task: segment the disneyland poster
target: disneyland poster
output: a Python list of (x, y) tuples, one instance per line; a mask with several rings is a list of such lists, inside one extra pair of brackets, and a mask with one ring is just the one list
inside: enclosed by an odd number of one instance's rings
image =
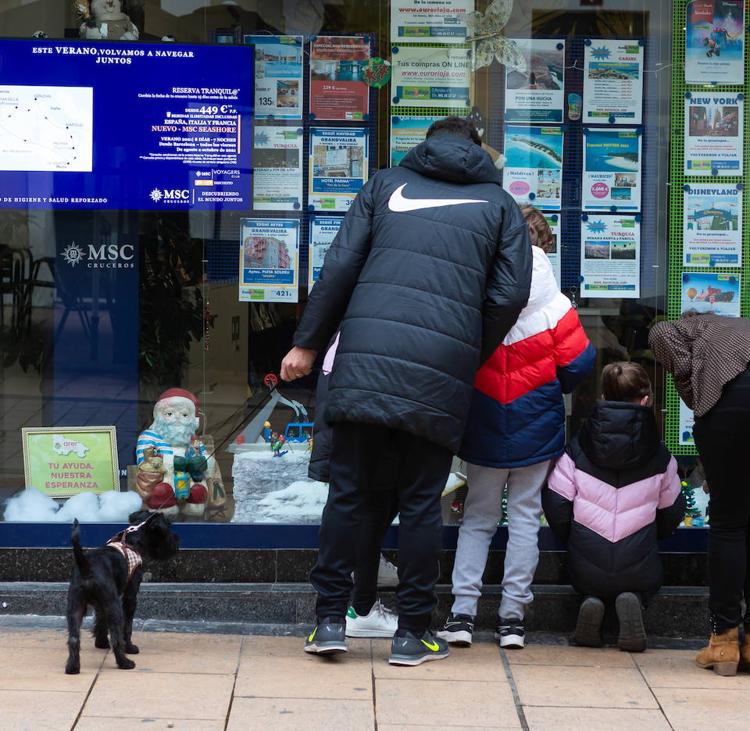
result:
[(361, 121), (368, 119), (370, 87), (365, 83), (363, 73), (371, 55), (369, 38), (363, 36), (315, 36), (310, 44), (310, 114), (313, 119), (324, 121)]
[(300, 210), (302, 205), (303, 181), (302, 165), (303, 145), (303, 131), (301, 127), (275, 126), (255, 126), (254, 132), (253, 163), (253, 206), (254, 210), (283, 211)]
[(563, 40), (553, 39), (518, 39), (514, 41), (526, 61), (526, 71), (522, 72), (510, 68), (506, 68), (505, 87), (505, 121), (511, 122), (563, 123), (564, 95), (565, 44)]
[(685, 81), (689, 84), (705, 84), (740, 85), (744, 83), (744, 70), (745, 4), (744, 0), (692, 0), (687, 3), (686, 47), (685, 60)]
[(609, 40), (597, 39), (586, 42), (584, 64), (583, 118), (584, 123), (641, 124), (642, 118), (644, 47), (636, 40)]
[(358, 192), (367, 180), (368, 172), (368, 134), (366, 129), (337, 127), (338, 128), (311, 128), (310, 133), (310, 163), (308, 202), (313, 210), (334, 213), (347, 212)]
[(398, 165), (408, 152), (414, 147), (424, 141), (428, 129), (434, 122), (444, 118), (443, 116), (391, 116), (390, 152), (390, 163), (392, 167)]
[(304, 81), (303, 64), (303, 36), (245, 35), (245, 43), (254, 45), (255, 71), (255, 119), (303, 119), (303, 85)]
[(678, 438), (678, 444), (681, 446), (695, 447), (695, 444), (693, 432), (695, 419), (694, 412), (679, 398), (679, 422), (678, 427), (679, 431)]
[(540, 209), (561, 209), (563, 146), (563, 128), (558, 126), (552, 127), (507, 125), (505, 130), (504, 153), (506, 160), (503, 170), (503, 186), (520, 205), (531, 203)]
[(684, 188), (683, 251), (683, 265), (691, 267), (740, 267), (742, 263), (742, 191), (735, 185), (701, 185), (693, 184)]
[(640, 224), (637, 216), (583, 215), (581, 225), (581, 296), (592, 298), (638, 298), (640, 294)]
[(739, 176), (743, 174), (743, 159), (744, 99), (742, 95), (730, 92), (687, 92), (685, 104), (684, 175), (689, 176)]
[(739, 274), (684, 272), (682, 276), (681, 293), (681, 313), (693, 311), (701, 314), (708, 313), (730, 317), (740, 317), (740, 278)]
[(310, 223), (310, 232), (308, 278), (308, 289), (311, 290), (319, 278), (321, 273), (326, 255), (341, 226), (344, 217), (312, 216)]
[(470, 106), (472, 62), (466, 48), (450, 48), (394, 46), (392, 50), (392, 72), (391, 89), (393, 95), (391, 100), (392, 106), (464, 109)]
[(638, 129), (584, 128), (584, 162), (582, 186), (582, 209), (589, 211), (601, 210), (616, 211), (641, 211), (641, 135)]
[(551, 250), (546, 252), (552, 266), (555, 277), (558, 287), (561, 287), (561, 216), (560, 212), (550, 212), (545, 214), (545, 218), (550, 228), (553, 238), (553, 242)]
[(241, 222), (241, 234), (239, 268), (239, 300), (253, 302), (286, 302), (297, 303), (298, 297), (299, 243), (300, 223), (297, 219), (243, 218)]
[(474, 0), (391, 0), (391, 42), (419, 43), (463, 44), (468, 36), (467, 19), (474, 10)]

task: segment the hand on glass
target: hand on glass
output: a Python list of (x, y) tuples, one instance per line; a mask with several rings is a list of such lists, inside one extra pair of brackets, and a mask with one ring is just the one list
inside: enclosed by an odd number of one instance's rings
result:
[(317, 353), (313, 350), (294, 346), (289, 352), (282, 361), (280, 374), (283, 381), (290, 382), (307, 375), (311, 372), (314, 364)]

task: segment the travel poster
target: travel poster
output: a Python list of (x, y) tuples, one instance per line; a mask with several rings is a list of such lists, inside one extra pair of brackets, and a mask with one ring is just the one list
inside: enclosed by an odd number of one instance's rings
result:
[(607, 40), (595, 39), (584, 46), (584, 72), (583, 123), (641, 124), (642, 118), (644, 46), (636, 40)]
[(699, 313), (705, 313), (709, 312), (719, 315), (733, 317), (740, 317), (740, 274), (689, 272), (683, 272), (681, 290), (681, 312), (695, 311)]
[(371, 56), (369, 38), (361, 36), (317, 36), (310, 42), (310, 113), (315, 120), (330, 120), (359, 121), (367, 119), (369, 112), (369, 100), (370, 88), (364, 81), (363, 72)]
[(339, 230), (344, 217), (315, 216), (311, 216), (310, 227), (308, 286), (310, 291), (320, 276), (326, 254)]
[(641, 135), (638, 129), (608, 128), (583, 128), (584, 162), (582, 185), (582, 210), (641, 211)]
[(506, 67), (505, 82), (505, 121), (512, 122), (563, 123), (564, 91), (565, 46), (563, 39), (526, 39), (513, 40), (526, 61), (526, 71), (522, 72)]
[(507, 125), (505, 129), (504, 153), (506, 160), (503, 170), (503, 186), (519, 204), (530, 203), (539, 208), (552, 209), (561, 209), (563, 146), (563, 128), (558, 126), (552, 127)]
[(347, 212), (357, 193), (367, 180), (368, 172), (368, 132), (364, 129), (336, 127), (338, 128), (311, 128), (310, 133), (310, 162), (308, 204), (316, 211), (332, 212)]
[(685, 81), (689, 84), (706, 84), (739, 85), (744, 83), (745, 4), (743, 0), (692, 0), (687, 3), (686, 45), (685, 56)]
[(474, 10), (474, 0), (391, 0), (391, 42), (396, 43), (420, 43), (463, 44), (468, 36), (467, 18)]
[(638, 298), (640, 294), (640, 224), (636, 216), (596, 215), (583, 216), (581, 224), (581, 296), (592, 298)]
[(683, 196), (684, 203), (683, 236), (683, 265), (691, 267), (740, 267), (742, 263), (742, 191), (734, 185), (693, 184), (684, 187)]
[(399, 106), (435, 108), (465, 108), (470, 106), (471, 77), (472, 65), (468, 49), (464, 48), (436, 47), (416, 47), (394, 46), (392, 50), (392, 74), (391, 85), (393, 106)]
[(693, 434), (694, 422), (694, 412), (679, 398), (679, 425), (678, 444), (681, 446), (689, 446), (694, 447), (695, 443)]
[(239, 300), (257, 302), (298, 302), (299, 245), (300, 223), (297, 219), (243, 218), (240, 222), (241, 228), (239, 260)]
[(684, 175), (689, 176), (739, 176), (743, 174), (743, 99), (741, 95), (729, 92), (695, 92), (687, 95), (685, 105)]
[(253, 209), (258, 210), (281, 211), (300, 210), (302, 205), (303, 180), (302, 167), (303, 143), (303, 131), (301, 127), (293, 126), (256, 126), (254, 130), (253, 167)]
[(303, 36), (244, 35), (245, 43), (254, 45), (255, 69), (255, 119), (302, 119), (303, 113), (304, 76), (303, 69)]
[(433, 122), (443, 119), (443, 116), (391, 116), (390, 154), (390, 165), (395, 166), (399, 164), (409, 150), (424, 141), (427, 131)]
[(560, 212), (549, 212), (545, 214), (545, 218), (551, 230), (553, 237), (553, 245), (552, 250), (546, 253), (553, 268), (558, 287), (561, 287), (561, 216)]

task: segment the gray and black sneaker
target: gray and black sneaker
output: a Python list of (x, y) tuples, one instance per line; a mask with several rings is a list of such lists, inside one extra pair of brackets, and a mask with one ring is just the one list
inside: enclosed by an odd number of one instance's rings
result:
[(420, 636), (411, 632), (398, 630), (392, 641), (391, 654), (389, 658), (389, 663), (394, 665), (415, 666), (427, 661), (438, 660), (448, 657), (449, 653), (448, 644), (443, 640), (434, 637), (431, 632), (426, 631)]
[(525, 630), (523, 620), (515, 618), (500, 618), (497, 628), (494, 634), (495, 639), (499, 641), (500, 647), (508, 649), (523, 649), (525, 645)]
[(306, 639), (304, 649), (305, 652), (314, 654), (329, 655), (340, 653), (348, 651), (345, 638), (346, 630), (345, 620), (333, 617), (328, 617), (319, 621), (313, 630)]
[(645, 652), (647, 645), (647, 639), (643, 621), (641, 600), (635, 593), (626, 592), (617, 596), (615, 604), (616, 613), (619, 621), (619, 629), (618, 646), (622, 651), (631, 652)]
[(471, 647), (474, 627), (474, 617), (464, 614), (455, 614), (451, 613), (446, 620), (442, 630), (438, 631), (436, 636), (452, 645), (467, 647)]
[(580, 607), (573, 639), (574, 643), (579, 646), (588, 647), (602, 647), (604, 643), (602, 635), (602, 625), (605, 613), (605, 607), (603, 602), (599, 598), (590, 596), (585, 598)]

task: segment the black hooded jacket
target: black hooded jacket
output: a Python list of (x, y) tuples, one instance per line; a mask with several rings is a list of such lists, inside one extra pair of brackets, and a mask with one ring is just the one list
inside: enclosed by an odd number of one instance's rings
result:
[(376, 173), (360, 191), (327, 255), (321, 275), (312, 292), (294, 338), (294, 345), (321, 352), (341, 323), (341, 338), (330, 381), (327, 420), (377, 424), (404, 430), (456, 451), (461, 443), (475, 375), (480, 363), (496, 349), (516, 320), (529, 297), (532, 257), (527, 227), (518, 207), (501, 186), (498, 174), (488, 154), (472, 141), (452, 134), (437, 134), (411, 150), (399, 166)]
[(553, 471), (543, 492), (543, 506), (549, 524), (557, 536), (568, 544), (568, 568), (574, 588), (583, 594), (613, 599), (622, 592), (638, 592), (647, 597), (655, 593), (661, 586), (663, 575), (657, 540), (670, 536), (684, 517), (685, 501), (681, 493), (676, 461), (661, 442), (652, 408), (627, 403), (602, 401), (597, 404), (577, 436), (573, 438)]

